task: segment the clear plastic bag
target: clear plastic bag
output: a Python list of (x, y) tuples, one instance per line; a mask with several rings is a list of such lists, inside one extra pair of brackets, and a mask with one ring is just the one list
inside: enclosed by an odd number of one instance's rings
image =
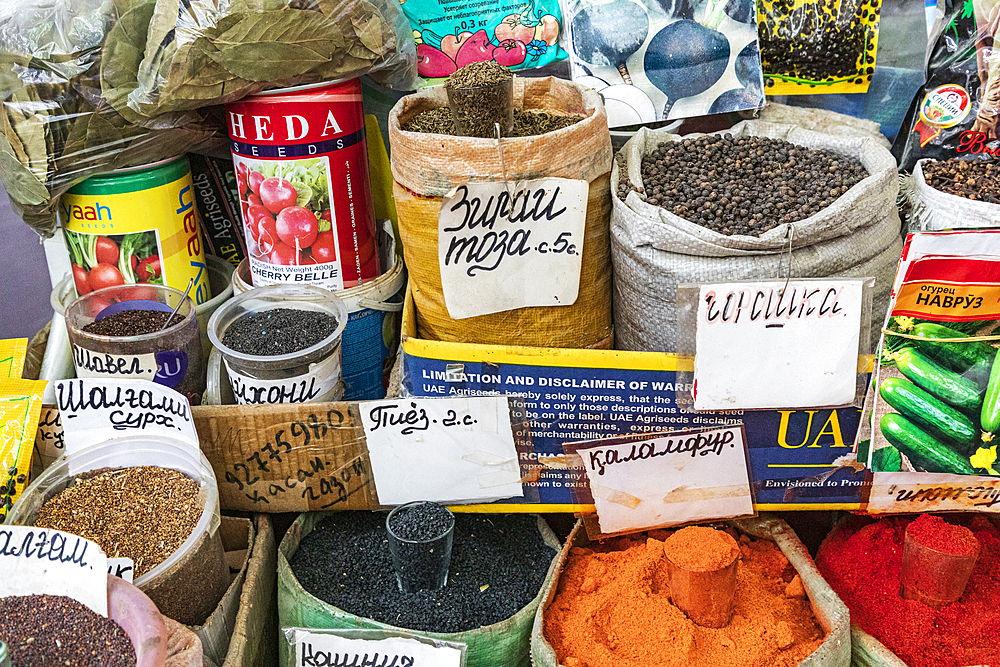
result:
[(354, 78), (367, 73), (385, 85), (409, 88), (416, 82), (415, 49), (409, 27), (396, 0), (192, 0), (0, 0), (0, 134), (0, 177), (18, 213), (44, 237), (53, 234), (58, 196), (76, 183), (92, 175), (172, 157), (181, 151), (229, 156), (220, 105), (267, 88)]

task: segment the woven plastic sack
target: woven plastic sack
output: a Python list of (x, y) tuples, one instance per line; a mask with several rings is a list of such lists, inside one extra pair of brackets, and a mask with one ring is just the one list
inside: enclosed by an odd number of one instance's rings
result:
[(912, 176), (905, 177), (904, 188), (912, 208), (909, 217), (909, 231), (936, 231), (950, 229), (961, 229), (991, 227), (1000, 227), (1000, 204), (977, 201), (944, 192), (931, 187), (924, 178), (922, 166), (932, 160), (923, 159), (916, 163)]
[[(389, 113), (389, 129), (394, 193), (402, 242), (416, 307), (418, 334), (420, 338), (443, 341), (570, 348), (609, 347), (612, 328), (611, 303), (611, 274), (608, 225), (611, 202), (609, 187), (612, 153), (606, 112), (598, 94), (571, 82), (552, 78), (516, 78), (514, 82), (514, 105), (522, 109), (539, 109), (586, 116), (583, 120), (567, 128), (534, 137), (502, 139), (503, 165), (496, 139), (445, 136), (402, 131), (401, 125), (420, 112), (447, 106), (447, 96), (443, 86), (427, 89), (401, 99)], [(570, 306), (522, 308), (459, 320), (450, 318), (442, 290), (437, 241), (438, 215), (443, 196), (464, 183), (504, 181), (504, 166), (509, 181), (553, 177), (581, 179), (589, 183), (579, 296)]]
[[(800, 576), (818, 624), (828, 635), (817, 650), (800, 663), (800, 667), (848, 667), (851, 663), (851, 641), (848, 609), (820, 575), (807, 549), (787, 523), (777, 518), (760, 517), (729, 522), (739, 531), (758, 538), (774, 541)], [(543, 635), (544, 612), (554, 600), (558, 587), (558, 580), (572, 547), (588, 545), (589, 541), (581, 521), (578, 521), (554, 563), (555, 575), (549, 577), (541, 593), (543, 600), (537, 611), (531, 633), (531, 657), (534, 667), (562, 667), (558, 662), (553, 648)]]
[[(288, 530), (278, 549), (278, 600), (279, 628), (292, 627), (335, 629), (378, 629), (414, 633), (415, 631), (393, 626), (352, 614), (320, 600), (303, 589), (290, 568), (289, 559), (295, 554), (302, 539), (312, 531), (315, 525), (334, 512), (310, 512), (301, 514)], [(529, 641), (533, 620), (543, 594), (555, 574), (555, 556), (540, 592), (530, 603), (510, 618), (492, 625), (455, 633), (415, 632), (421, 635), (442, 640), (467, 644), (466, 667), (529, 667)], [(544, 520), (539, 516), (536, 523), (544, 541), (557, 552), (561, 545)], [(282, 636), (279, 640), (279, 665), (292, 667), (295, 655), (290, 655), (287, 641)]]
[[(870, 174), (826, 209), (798, 222), (780, 225), (757, 237), (720, 234), (643, 201), (637, 193), (629, 192), (625, 201), (614, 195), (611, 231), (615, 278), (614, 293), (616, 348), (626, 350), (676, 352), (676, 289), (679, 284), (753, 279), (774, 280), (791, 275), (795, 278), (875, 276), (872, 322), (873, 337), (877, 338), (888, 305), (889, 293), (902, 248), (896, 200), (899, 187), (894, 158), (877, 138), (827, 135), (787, 125), (744, 120), (729, 131), (735, 136), (762, 136), (781, 139), (810, 148), (825, 148), (860, 159)], [(641, 158), (663, 143), (682, 140), (678, 135), (643, 128), (624, 146), (628, 172), (620, 173), (617, 163), (612, 174), (613, 193), (617, 193), (620, 178), (641, 189)]]

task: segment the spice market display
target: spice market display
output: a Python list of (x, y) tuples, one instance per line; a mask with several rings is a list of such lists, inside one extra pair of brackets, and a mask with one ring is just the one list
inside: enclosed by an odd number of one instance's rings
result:
[(304, 667), (334, 665), (393, 667), (794, 667), (1000, 667), (997, 564), (1000, 554), (1000, 206), (996, 161), (1000, 146), (1000, 1), (940, 0), (932, 7), (902, 0), (533, 0), (520, 6), (380, 0), (171, 3), (166, 0), (0, 0), (0, 178), (16, 216), (40, 237), (52, 291), (43, 329), (29, 332), (9, 313), (36, 284), (4, 285), (0, 318), (0, 667)]

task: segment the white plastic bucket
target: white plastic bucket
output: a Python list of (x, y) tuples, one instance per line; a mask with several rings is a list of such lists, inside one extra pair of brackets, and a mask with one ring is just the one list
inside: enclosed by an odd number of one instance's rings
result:
[[(385, 397), (388, 375), (399, 341), (400, 313), (402, 309), (402, 291), (405, 286), (405, 270), (402, 262), (396, 261), (389, 271), (373, 281), (345, 290), (334, 292), (348, 307), (349, 316), (342, 340), (342, 372), (345, 385), (344, 400), (351, 401), (380, 399)], [(234, 293), (239, 294), (254, 288), (249, 283), (249, 268), (245, 259), (237, 269), (233, 277)]]

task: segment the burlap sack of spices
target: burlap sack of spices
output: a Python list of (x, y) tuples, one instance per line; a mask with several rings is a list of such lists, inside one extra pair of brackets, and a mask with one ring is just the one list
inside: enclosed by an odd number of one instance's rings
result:
[(876, 277), (872, 318), (872, 334), (877, 339), (888, 304), (889, 293), (902, 248), (901, 225), (896, 205), (899, 186), (895, 160), (882, 143), (874, 138), (833, 135), (762, 121), (743, 121), (727, 131), (735, 137), (754, 136), (770, 137), (813, 149), (824, 148), (859, 159), (870, 174), (820, 212), (793, 223), (782, 224), (756, 237), (741, 235), (725, 236), (644, 201), (638, 192), (629, 191), (624, 201), (617, 196), (620, 178), (642, 191), (642, 158), (663, 143), (682, 140), (678, 135), (643, 128), (624, 146), (628, 173), (613, 170), (612, 256), (615, 274), (615, 312), (616, 348), (626, 350), (670, 352), (677, 351), (676, 294), (678, 284), (690, 283), (785, 279), (791, 269), (792, 278), (841, 277)]
[[(851, 663), (850, 621), (847, 608), (821, 576), (803, 543), (785, 521), (777, 518), (759, 517), (728, 522), (734, 529), (751, 537), (774, 541), (799, 575), (817, 623), (826, 635), (821, 645), (803, 661), (799, 663), (799, 667), (848, 667)], [(555, 561), (555, 576), (550, 576), (541, 594), (542, 602), (538, 607), (531, 634), (531, 659), (534, 667), (560, 667), (555, 651), (543, 633), (544, 614), (556, 597), (560, 576), (573, 547), (587, 547), (590, 542), (582, 522), (578, 521)]]
[[(416, 307), (418, 335), (423, 338), (442, 341), (571, 348), (610, 347), (612, 331), (611, 300), (611, 269), (608, 230), (611, 201), (609, 184), (612, 153), (606, 113), (598, 94), (570, 82), (552, 78), (514, 78), (514, 107), (585, 116), (583, 120), (566, 128), (539, 136), (502, 139), (503, 167), (497, 140), (402, 131), (400, 126), (422, 111), (448, 106), (444, 87), (434, 87), (400, 99), (388, 116), (394, 193), (402, 242)], [(456, 187), (469, 182), (503, 182), (505, 165), (508, 181), (553, 177), (581, 179), (589, 183), (579, 296), (570, 306), (522, 308), (458, 320), (450, 318), (443, 294), (438, 253), (438, 214), (444, 196)]]
[[(350, 613), (323, 601), (309, 593), (302, 587), (291, 568), (289, 561), (295, 554), (303, 538), (310, 534), (318, 523), (335, 512), (326, 511), (301, 513), (287, 532), (278, 549), (278, 600), (279, 628), (296, 627), (335, 629), (385, 630), (396, 632), (413, 632)], [(557, 558), (553, 557), (539, 595), (512, 616), (498, 623), (462, 632), (446, 633), (419, 631), (420, 635), (444, 641), (463, 643), (467, 645), (465, 667), (529, 667), (529, 641), (537, 608), (554, 575)], [(545, 543), (556, 552), (561, 548), (559, 541), (543, 518), (539, 516), (537, 520), (538, 529)], [(296, 657), (289, 652), (288, 644), (283, 635), (279, 639), (279, 667), (294, 667)]]

